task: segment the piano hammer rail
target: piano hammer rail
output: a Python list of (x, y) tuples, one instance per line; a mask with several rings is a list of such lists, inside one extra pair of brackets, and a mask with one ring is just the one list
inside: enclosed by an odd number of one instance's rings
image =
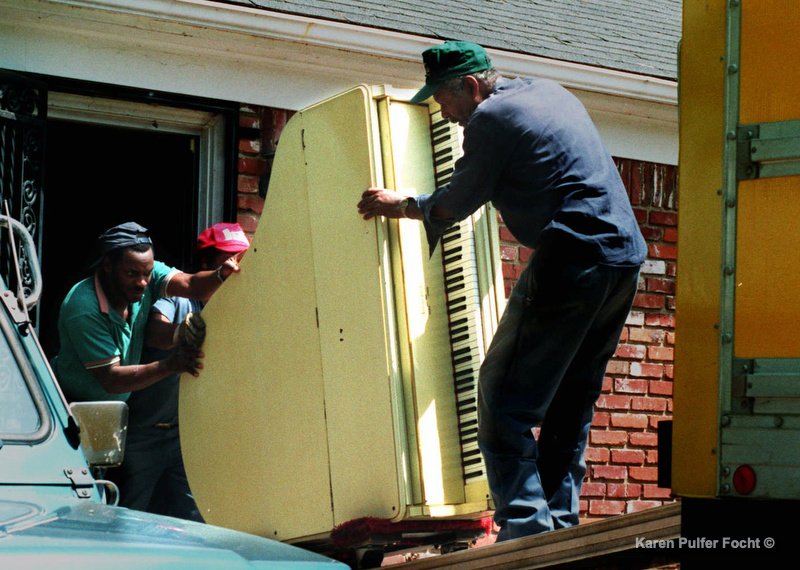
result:
[(680, 503), (673, 503), (637, 512), (613, 517), (547, 533), (469, 549), (448, 554), (402, 563), (396, 567), (406, 570), (417, 570), (439, 568), (451, 568), (461, 570), (514, 569), (537, 569), (565, 567), (572, 568), (590, 568), (594, 570), (617, 568), (644, 570), (678, 562), (679, 549), (650, 547), (657, 543), (648, 541), (677, 541), (680, 535)]

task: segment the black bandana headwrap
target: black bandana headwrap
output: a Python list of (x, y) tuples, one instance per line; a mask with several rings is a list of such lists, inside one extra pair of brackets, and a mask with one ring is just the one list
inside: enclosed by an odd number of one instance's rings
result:
[(97, 250), (98, 258), (92, 266), (96, 266), (103, 257), (112, 251), (123, 248), (130, 247), (140, 244), (148, 244), (152, 245), (152, 241), (148, 234), (148, 230), (142, 226), (135, 222), (127, 222), (113, 227), (100, 234), (97, 239)]

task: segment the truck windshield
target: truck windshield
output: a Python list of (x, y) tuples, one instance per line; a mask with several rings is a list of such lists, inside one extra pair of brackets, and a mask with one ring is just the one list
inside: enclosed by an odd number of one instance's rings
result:
[(0, 439), (7, 443), (16, 440), (26, 440), (35, 435), (41, 425), (41, 418), (21, 369), (5, 335), (0, 334)]

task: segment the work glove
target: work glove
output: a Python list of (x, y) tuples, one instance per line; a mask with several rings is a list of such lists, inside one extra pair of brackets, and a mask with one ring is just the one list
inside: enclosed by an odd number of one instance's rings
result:
[(199, 312), (190, 312), (178, 326), (175, 331), (173, 341), (178, 344), (195, 348), (201, 347), (204, 341), (206, 333), (206, 325)]
[(200, 359), (204, 356), (200, 349), (184, 344), (180, 344), (175, 350), (171, 351), (166, 360), (167, 369), (174, 370), (178, 373), (188, 373), (195, 377), (199, 375), (199, 371), (204, 367)]

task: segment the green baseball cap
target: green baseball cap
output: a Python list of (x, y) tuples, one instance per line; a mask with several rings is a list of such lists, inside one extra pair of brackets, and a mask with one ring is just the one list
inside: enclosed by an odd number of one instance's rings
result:
[(483, 47), (475, 43), (463, 41), (448, 41), (443, 44), (426, 49), (422, 54), (426, 75), (425, 85), (411, 98), (411, 102), (416, 103), (423, 101), (434, 95), (444, 82), (450, 79), (475, 73), (492, 68), (492, 63)]

